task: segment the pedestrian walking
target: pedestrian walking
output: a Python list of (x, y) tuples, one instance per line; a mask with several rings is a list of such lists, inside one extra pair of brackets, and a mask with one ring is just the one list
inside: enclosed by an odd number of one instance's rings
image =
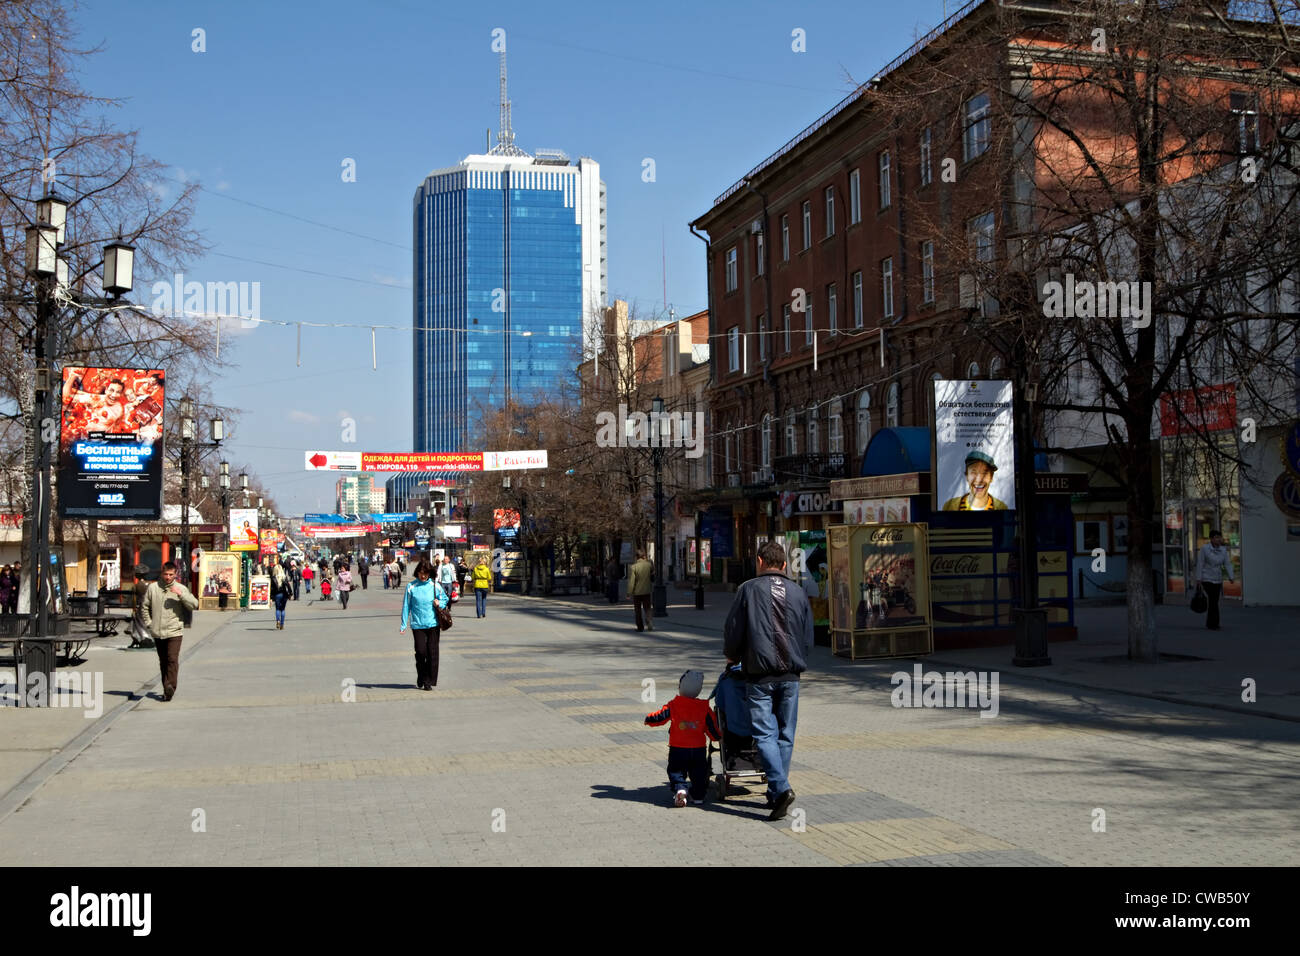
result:
[(794, 585), (784, 574), (786, 559), (782, 543), (768, 540), (758, 552), (758, 576), (740, 584), (724, 626), (724, 652), (729, 663), (741, 663), (756, 748), (767, 777), (771, 821), (784, 818), (796, 797), (788, 782), (797, 721), (799, 682), (813, 643), (813, 617), (805, 590)]
[(452, 565), (450, 557), (444, 555), (443, 561), (438, 567), (438, 580), (440, 585), (450, 598), (452, 587), (456, 580), (456, 568)]
[(422, 690), (431, 691), (437, 684), (439, 664), (439, 629), (436, 607), (447, 608), (448, 597), (434, 577), (434, 568), (427, 559), (421, 559), (415, 570), (415, 580), (407, 586), (403, 601), (400, 632), (404, 632), (409, 624), (412, 628), (417, 675), (417, 687)]
[(648, 560), (644, 551), (638, 551), (636, 560), (629, 569), (629, 594), (634, 602), (636, 628), (638, 632), (645, 630), (654, 631), (651, 606), (651, 595), (653, 572), (653, 564)]
[(293, 593), (292, 598), (295, 602), (300, 599), (302, 579), (302, 570), (297, 560), (295, 559), (291, 561), (290, 573), (292, 580)]
[(363, 591), (368, 589), (368, 579), (370, 563), (368, 558), (363, 553), (358, 560), (358, 573), (361, 579)]
[(176, 565), (169, 561), (163, 565), (160, 580), (149, 585), (145, 598), (150, 635), (153, 639), (158, 653), (164, 701), (172, 700), (177, 686), (180, 654), (186, 609), (191, 612), (197, 607), (199, 602), (187, 588), (176, 580)]
[(1220, 630), (1220, 612), (1219, 603), (1223, 587), (1223, 580), (1225, 573), (1229, 581), (1235, 581), (1231, 557), (1220, 531), (1216, 529), (1210, 532), (1210, 539), (1198, 552), (1195, 575), (1198, 584), (1204, 591), (1208, 600), (1206, 627), (1211, 630)]
[(482, 618), (486, 617), (486, 600), (491, 584), (491, 571), (486, 557), (480, 557), (478, 564), (473, 568), (472, 575), (476, 606), (476, 618)]
[(349, 567), (345, 565), (338, 575), (337, 579), (339, 599), (343, 610), (347, 609), (350, 593), (353, 587), (352, 578), (352, 574)]
[(312, 582), (315, 576), (315, 571), (309, 563), (302, 569), (302, 577), (305, 587), (306, 592), (310, 595), (312, 588)]
[(17, 586), (14, 580), (12, 570), (10, 566), (6, 565), (0, 572), (0, 614), (6, 614), (8, 610), (9, 599), (11, 594), (15, 591)]
[(272, 597), (275, 608), (275, 617), (277, 629), (283, 630), (285, 625), (285, 618), (287, 603), (292, 596), (293, 590), (292, 579), (288, 574), (278, 579), (278, 584), (273, 584)]
[(611, 604), (617, 603), (619, 587), (618, 582), (620, 578), (620, 565), (612, 555), (605, 568), (605, 574), (606, 596)]
[(149, 571), (148, 565), (138, 564), (133, 569), (134, 580), (133, 589), (134, 596), (132, 622), (132, 647), (146, 647), (145, 641), (150, 640), (148, 613), (146, 603), (146, 597), (150, 584), (147, 578)]
[(679, 680), (678, 694), (658, 711), (645, 717), (644, 722), (647, 726), (659, 726), (670, 723), (669, 741), (668, 772), (670, 789), (674, 792), (674, 805), (680, 808), (686, 805), (689, 790), (691, 803), (704, 804), (710, 778), (710, 767), (706, 739), (718, 740), (719, 735), (708, 700), (699, 700), (705, 676), (699, 670), (688, 670)]

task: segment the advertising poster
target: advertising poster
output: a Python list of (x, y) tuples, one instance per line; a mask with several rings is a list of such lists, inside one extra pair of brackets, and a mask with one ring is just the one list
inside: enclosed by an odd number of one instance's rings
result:
[(258, 547), (258, 514), (257, 509), (230, 509), (229, 550), (234, 551), (256, 551)]
[(858, 590), (853, 626), (855, 630), (898, 627), (927, 624), (929, 615), (929, 596), (924, 576), (919, 577), (916, 558), (917, 544), (917, 527), (913, 525), (882, 525), (864, 529), (853, 539), (857, 547), (852, 557), (860, 566), (854, 569)]
[(935, 491), (937, 508), (946, 511), (990, 510), (1015, 510), (1012, 383), (1005, 381), (941, 380), (934, 382), (935, 404)]
[(272, 555), (277, 553), (284, 539), (284, 535), (276, 529), (261, 529), (259, 533), (260, 545), (259, 553), (262, 555)]
[(165, 372), (158, 370), (67, 366), (62, 370), (61, 423), (58, 454), (59, 466), (59, 510), (62, 517), (158, 520), (161, 516)]
[(228, 552), (205, 552), (202, 556), (200, 566), (200, 575), (201, 585), (198, 593), (201, 609), (214, 609), (220, 607), (220, 600), (223, 595), (228, 597), (229, 602), (228, 606), (235, 604), (240, 593), (241, 576), (240, 569), (241, 555)]
[(250, 579), (250, 595), (248, 607), (252, 609), (266, 609), (270, 607), (270, 592), (271, 580), (269, 576), (263, 575), (252, 575)]
[(784, 541), (787, 556), (787, 575), (802, 587), (809, 600), (813, 613), (814, 625), (820, 627), (829, 626), (829, 565), (826, 533), (824, 529), (800, 531), (785, 532)]
[(843, 504), (845, 524), (873, 524), (911, 522), (910, 498), (887, 498), (885, 499), (870, 499), (846, 500)]

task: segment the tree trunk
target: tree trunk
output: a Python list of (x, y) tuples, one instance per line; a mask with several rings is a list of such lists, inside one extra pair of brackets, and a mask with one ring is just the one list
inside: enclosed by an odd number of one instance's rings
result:
[(1153, 534), (1156, 525), (1153, 521), (1156, 507), (1152, 478), (1152, 441), (1146, 426), (1137, 431), (1138, 426), (1129, 424), (1130, 446), (1128, 512), (1130, 534), (1127, 559), (1128, 656), (1130, 660), (1153, 663), (1158, 661), (1157, 637), (1154, 614), (1154, 594), (1152, 574)]

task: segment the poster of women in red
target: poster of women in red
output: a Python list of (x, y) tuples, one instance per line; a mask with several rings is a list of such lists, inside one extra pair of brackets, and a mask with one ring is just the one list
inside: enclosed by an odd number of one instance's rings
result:
[(62, 378), (59, 454), (60, 513), (65, 517), (124, 518), (155, 520), (161, 516), (161, 505), (165, 372), (160, 369), (129, 369), (66, 366)]

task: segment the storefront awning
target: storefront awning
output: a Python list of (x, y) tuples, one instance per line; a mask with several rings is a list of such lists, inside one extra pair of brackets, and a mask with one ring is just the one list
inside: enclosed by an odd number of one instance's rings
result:
[(931, 433), (928, 428), (920, 427), (884, 428), (874, 434), (868, 444), (859, 474), (863, 477), (923, 472), (929, 472), (931, 468)]

